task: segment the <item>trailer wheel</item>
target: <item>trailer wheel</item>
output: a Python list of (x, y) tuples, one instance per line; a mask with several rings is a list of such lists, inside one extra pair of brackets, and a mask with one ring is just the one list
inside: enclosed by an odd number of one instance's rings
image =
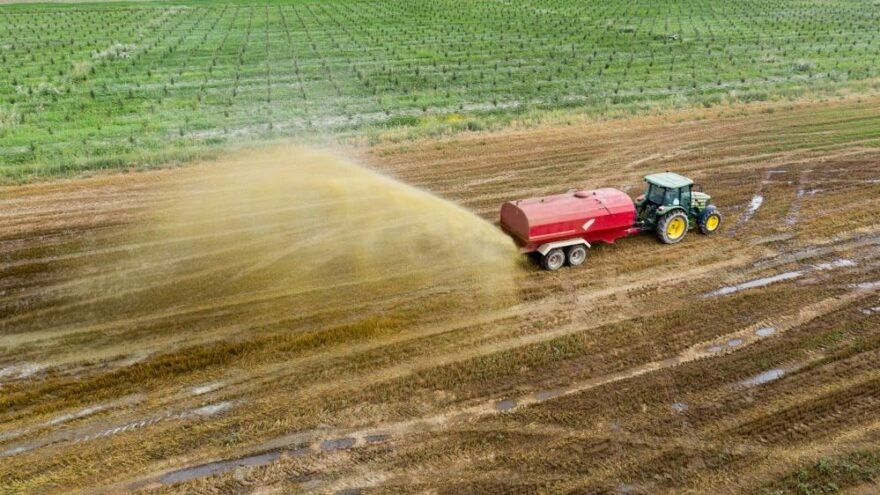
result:
[(686, 235), (689, 228), (688, 216), (680, 210), (676, 210), (662, 217), (657, 226), (657, 234), (660, 240), (666, 244), (675, 244), (681, 241)]
[(543, 268), (549, 271), (556, 271), (564, 265), (566, 258), (565, 254), (562, 249), (557, 248), (549, 251), (542, 259), (542, 264)]
[(566, 258), (567, 256), (567, 261), (570, 266), (578, 266), (584, 263), (586, 259), (587, 253), (586, 246), (582, 244), (571, 246), (567, 249)]

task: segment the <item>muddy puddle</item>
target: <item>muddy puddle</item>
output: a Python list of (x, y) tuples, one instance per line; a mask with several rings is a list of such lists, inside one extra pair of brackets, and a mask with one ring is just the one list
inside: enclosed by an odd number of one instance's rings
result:
[(824, 271), (847, 267), (853, 267), (858, 265), (855, 261), (847, 259), (837, 259), (832, 261), (823, 263), (816, 264), (813, 268), (820, 271)]
[(164, 484), (175, 484), (234, 470), (239, 467), (254, 467), (266, 465), (277, 460), (284, 454), (291, 456), (301, 456), (305, 453), (296, 454), (296, 450), (290, 450), (288, 451), (277, 451), (264, 453), (232, 460), (214, 462), (170, 472), (162, 476), (159, 481)]
[(218, 403), (203, 406), (193, 410), (192, 413), (201, 416), (212, 416), (228, 410), (233, 407), (233, 403), (226, 401)]
[(743, 216), (739, 223), (741, 224), (749, 221), (760, 208), (763, 204), (764, 200), (764, 195), (759, 193), (754, 195), (751, 199), (746, 211)]
[(727, 349), (731, 349), (736, 348), (744, 344), (744, 339), (740, 338), (733, 338), (722, 344), (718, 344), (707, 347), (705, 351), (710, 354), (714, 354), (719, 353)]
[(364, 438), (365, 443), (368, 444), (377, 443), (381, 443), (387, 441), (391, 438), (391, 434), (374, 434), (370, 435), (366, 435)]
[(746, 210), (729, 230), (726, 234), (731, 237), (735, 236), (740, 226), (748, 222), (755, 214), (762, 205), (764, 201), (764, 197), (762, 193), (758, 192), (751, 199)]
[(517, 403), (514, 399), (505, 399), (497, 402), (495, 407), (497, 411), (506, 412), (511, 410), (516, 407)]
[(12, 448), (8, 449), (0, 453), (0, 458), (5, 457), (9, 457), (23, 453), (27, 452), (34, 449), (36, 447), (22, 446)]
[(190, 391), (190, 395), (195, 396), (203, 395), (223, 388), (225, 384), (221, 382), (217, 382), (213, 383), (208, 383), (203, 385), (191, 387), (189, 390)]
[[(706, 347), (704, 351), (709, 354), (715, 354), (720, 353), (726, 350), (735, 349), (745, 344), (747, 339), (739, 337), (733, 337), (722, 343), (719, 343)], [(768, 325), (754, 330), (753, 335), (759, 338), (765, 338), (776, 334), (777, 330), (776, 326)]]
[(819, 263), (800, 270), (790, 271), (771, 276), (751, 280), (737, 284), (720, 288), (706, 294), (702, 297), (714, 297), (725, 296), (745, 290), (764, 287), (779, 282), (797, 279), (811, 272), (829, 271), (842, 268), (856, 267), (859, 264), (853, 260), (844, 258), (839, 258), (828, 262)]
[(762, 194), (757, 194), (752, 197), (746, 213), (746, 217), (745, 221), (752, 217), (762, 205), (764, 201), (764, 198)]
[(859, 290), (871, 290), (875, 289), (880, 288), (880, 280), (876, 281), (859, 283), (851, 285), (852, 288)]
[(46, 368), (46, 366), (38, 363), (21, 363), (0, 368), (0, 383), (7, 381), (21, 380), (30, 377)]
[(728, 295), (745, 290), (763, 287), (782, 281), (792, 280), (803, 276), (805, 272), (801, 271), (791, 271), (776, 275), (752, 280), (738, 284), (721, 288), (708, 293), (705, 297), (715, 297)]
[[(283, 449), (270, 451), (239, 458), (212, 462), (185, 468), (170, 472), (160, 477), (158, 481), (163, 484), (175, 484), (232, 471), (240, 467), (257, 467), (267, 465), (277, 461), (283, 457), (297, 458), (316, 452), (334, 452), (353, 448), (358, 444), (358, 439), (354, 437), (340, 437), (325, 440), (314, 446), (304, 445), (289, 449)], [(364, 444), (368, 445), (385, 442), (391, 439), (391, 435), (386, 433), (375, 433), (363, 437)], [(312, 480), (310, 476), (302, 482)]]
[(534, 394), (534, 398), (539, 402), (541, 402), (559, 397), (565, 394), (565, 389), (549, 389), (547, 390), (540, 390)]
[(84, 418), (91, 415), (104, 410), (108, 406), (101, 404), (89, 407), (75, 412), (62, 415), (50, 420), (45, 423), (46, 426), (54, 426), (76, 419)]
[(765, 384), (777, 380), (786, 374), (786, 370), (779, 368), (775, 368), (765, 371), (747, 379), (740, 381), (737, 385), (745, 388), (749, 388)]
[(343, 450), (348, 449), (354, 446), (356, 442), (356, 439), (351, 437), (342, 437), (344, 438), (330, 439), (326, 440), (321, 443), (319, 447), (321, 451), (327, 452), (331, 452), (339, 450)]
[(764, 327), (755, 330), (755, 335), (759, 337), (768, 337), (774, 335), (776, 332), (776, 328), (772, 326)]

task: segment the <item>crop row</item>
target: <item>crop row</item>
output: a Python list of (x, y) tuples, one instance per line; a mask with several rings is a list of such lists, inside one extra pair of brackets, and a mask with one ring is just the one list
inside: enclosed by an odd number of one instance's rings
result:
[(289, 5), (266, 4), (178, 7), (23, 7), (0, 10), (0, 60), (6, 70), (0, 76), (0, 165), (36, 163), (80, 167), (147, 162), (170, 143), (186, 147), (223, 142), (232, 136), (293, 135), (317, 132), (349, 132), (379, 125), (419, 124), (424, 119), (509, 114), (536, 108), (582, 107), (598, 113), (616, 107), (633, 108), (659, 102), (713, 104), (724, 98), (752, 100), (833, 87), (876, 77), (880, 48), (875, 27), (880, 24), (880, 12), (860, 3), (832, 4), (809, 1), (736, 2), (703, 1), (630, 3), (617, 0), (588, 6), (569, 0), (546, 0), (526, 5), (489, 2), (361, 2), (338, 0), (329, 2), (307, 1)]

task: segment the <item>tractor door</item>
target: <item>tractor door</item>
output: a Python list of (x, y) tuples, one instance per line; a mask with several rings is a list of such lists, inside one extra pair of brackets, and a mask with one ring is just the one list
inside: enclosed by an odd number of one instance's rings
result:
[(686, 187), (674, 188), (669, 188), (665, 189), (662, 206), (671, 207), (680, 207), (684, 209), (687, 214), (691, 214), (691, 201), (692, 199), (691, 186), (684, 186)]
[(684, 208), (688, 215), (692, 215), (692, 194), (691, 190), (692, 186), (688, 186), (680, 188), (680, 202), (682, 207)]
[(680, 188), (666, 188), (664, 193), (663, 206), (670, 207), (678, 206), (681, 204), (680, 197)]

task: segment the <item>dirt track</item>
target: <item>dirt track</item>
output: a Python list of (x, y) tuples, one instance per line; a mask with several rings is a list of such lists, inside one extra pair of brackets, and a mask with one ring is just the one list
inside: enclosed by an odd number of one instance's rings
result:
[[(130, 233), (173, 188), (197, 179), (199, 168), (61, 181), (0, 190), (0, 251), (3, 257), (0, 303), (4, 322), (1, 337), (0, 492), (69, 493), (72, 489), (126, 493), (319, 491), (482, 493), (737, 493), (786, 488), (784, 476), (819, 460), (877, 448), (880, 432), (876, 412), (880, 397), (880, 229), (875, 216), (880, 204), (879, 102), (851, 100), (717, 118), (711, 111), (506, 133), (352, 151), (361, 161), (493, 219), (501, 200), (603, 184), (637, 191), (646, 172), (669, 169), (694, 177), (726, 214), (726, 229), (713, 239), (691, 234), (682, 245), (668, 247), (645, 235), (593, 250), (585, 267), (549, 274), (527, 265), (516, 272), (516, 298), (470, 303), (467, 289), (437, 286), (398, 292), (393, 279), (379, 280), (359, 297), (333, 300), (334, 287), (315, 280), (316, 299), (333, 302), (281, 317), (239, 318), (235, 300), (222, 306), (117, 313), (84, 327), (64, 288), (80, 283), (71, 268), (91, 267), (90, 277), (103, 277), (114, 262), (156, 246)], [(233, 461), (192, 471), (178, 470), (216, 460)], [(852, 489), (867, 489), (863, 482), (849, 480)]]

